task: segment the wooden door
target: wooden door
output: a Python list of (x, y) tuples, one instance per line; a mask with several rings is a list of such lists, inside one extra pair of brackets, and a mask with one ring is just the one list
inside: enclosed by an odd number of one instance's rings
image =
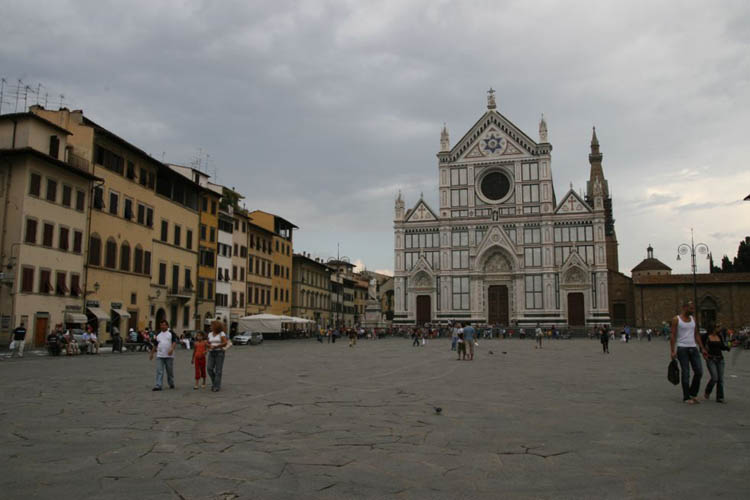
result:
[(34, 342), (36, 346), (41, 346), (45, 345), (46, 341), (49, 319), (48, 317), (36, 317), (35, 329)]
[(585, 312), (584, 297), (583, 293), (568, 293), (568, 322), (569, 326), (585, 326)]
[(495, 286), (490, 286), (488, 290), (488, 323), (492, 325), (498, 324), (506, 326), (509, 324), (509, 313), (508, 288), (503, 285), (497, 285)]
[(133, 329), (137, 331), (138, 331), (138, 311), (129, 310), (130, 317), (128, 321), (128, 329), (132, 328)]
[(428, 295), (418, 295), (416, 301), (417, 323), (418, 326), (422, 326), (426, 323), (431, 322), (431, 297)]

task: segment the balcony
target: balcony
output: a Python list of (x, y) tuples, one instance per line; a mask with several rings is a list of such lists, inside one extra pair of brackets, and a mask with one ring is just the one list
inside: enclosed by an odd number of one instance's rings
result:
[(74, 153), (70, 149), (67, 152), (67, 159), (66, 163), (73, 167), (83, 171), (89, 172), (90, 165), (89, 161), (85, 158)]
[(186, 302), (190, 300), (195, 294), (195, 290), (191, 287), (169, 287), (167, 291), (167, 298), (171, 300)]

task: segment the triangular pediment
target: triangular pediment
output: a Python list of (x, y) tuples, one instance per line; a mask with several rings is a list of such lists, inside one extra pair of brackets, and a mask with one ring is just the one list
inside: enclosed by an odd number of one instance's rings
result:
[(412, 270), (409, 279), (409, 284), (410, 288), (432, 288), (434, 285), (434, 270), (425, 258), (424, 254), (420, 254), (419, 258)]
[(510, 239), (507, 234), (500, 225), (492, 225), (485, 234), (481, 242), (477, 242), (477, 249), (475, 261), (475, 267), (479, 270), (484, 269), (487, 258), (491, 258), (493, 248), (501, 248), (507, 256), (510, 266), (517, 268), (518, 264), (515, 258), (516, 250), (515, 242)]
[(418, 222), (435, 221), (439, 220), (437, 216), (423, 199), (420, 199), (413, 209), (409, 211), (406, 217), (405, 222)]
[(587, 213), (591, 213), (592, 211), (591, 207), (571, 188), (556, 208), (555, 213), (566, 214)]
[(562, 283), (567, 286), (586, 285), (589, 281), (589, 277), (588, 266), (577, 251), (571, 251), (568, 257), (564, 263), (561, 270), (562, 279)]
[[(539, 154), (542, 148), (519, 128), (509, 120), (495, 110), (490, 110), (483, 115), (472, 127), (455, 145), (448, 154), (451, 162), (463, 160), (480, 160), (531, 155)], [(544, 147), (550, 149), (548, 144)]]

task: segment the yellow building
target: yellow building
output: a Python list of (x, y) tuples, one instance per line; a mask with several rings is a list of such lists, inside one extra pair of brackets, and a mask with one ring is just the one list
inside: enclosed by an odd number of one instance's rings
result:
[(232, 234), (233, 247), (232, 250), (232, 280), (231, 284), (230, 331), (235, 333), (237, 330), (238, 319), (246, 315), (247, 268), (248, 250), (248, 228), (249, 218), (246, 210), (237, 207), (234, 212), (234, 230)]
[(365, 316), (365, 307), (367, 300), (369, 285), (369, 281), (361, 276), (357, 274), (354, 280), (354, 313), (353, 324), (361, 324)]
[(31, 111), (64, 128), (71, 133), (67, 142), (69, 161), (78, 164), (89, 165), (90, 173), (104, 180), (94, 187), (91, 206), (88, 247), (85, 251), (87, 262), (83, 288), (86, 292), (86, 311), (90, 321), (99, 323), (100, 340), (108, 340), (114, 326), (122, 333), (129, 327), (140, 328), (146, 326), (150, 318), (149, 297), (152, 269), (152, 232), (155, 221), (154, 204), (157, 173), (163, 165), (145, 152), (84, 116), (82, 111), (71, 111), (64, 109), (53, 111), (32, 105)]
[[(58, 323), (81, 328), (88, 318), (83, 313), (84, 289), (84, 251), (89, 210), (88, 201), (94, 183), (99, 179), (68, 161), (68, 131), (32, 113), (17, 113), (0, 116), (0, 243), (2, 274), (0, 280), (0, 330), (6, 333), (22, 323), (27, 329), (26, 344), (39, 346), (44, 345), (48, 332)], [(10, 336), (4, 333), (1, 337), (4, 342)]]
[(272, 273), (273, 268), (272, 251), (274, 233), (249, 221), (248, 226), (248, 252), (246, 280), (247, 278), (246, 314), (251, 315), (270, 312), (273, 286)]
[(273, 233), (272, 242), (271, 258), (273, 267), (272, 274), (272, 292), (269, 313), (280, 315), (291, 315), (291, 296), (292, 282), (291, 277), (293, 246), (293, 230), (298, 228), (294, 224), (278, 216), (259, 210), (249, 213), (253, 223)]
[(292, 316), (313, 320), (320, 326), (326, 327), (330, 324), (331, 316), (330, 283), (330, 275), (332, 271), (322, 260), (313, 258), (308, 254), (303, 253), (293, 255), (292, 280)]

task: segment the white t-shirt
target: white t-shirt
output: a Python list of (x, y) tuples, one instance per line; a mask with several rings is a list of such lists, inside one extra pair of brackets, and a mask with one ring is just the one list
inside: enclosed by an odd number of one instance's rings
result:
[(208, 341), (211, 347), (211, 348), (215, 348), (221, 345), (222, 343), (221, 337), (226, 337), (225, 331), (224, 333), (223, 331), (218, 334), (214, 334), (213, 332), (209, 333), (208, 337)]
[(168, 330), (159, 333), (155, 338), (157, 345), (157, 357), (162, 358), (174, 358), (174, 351), (170, 356), (169, 352), (172, 347), (173, 336), (171, 332)]

